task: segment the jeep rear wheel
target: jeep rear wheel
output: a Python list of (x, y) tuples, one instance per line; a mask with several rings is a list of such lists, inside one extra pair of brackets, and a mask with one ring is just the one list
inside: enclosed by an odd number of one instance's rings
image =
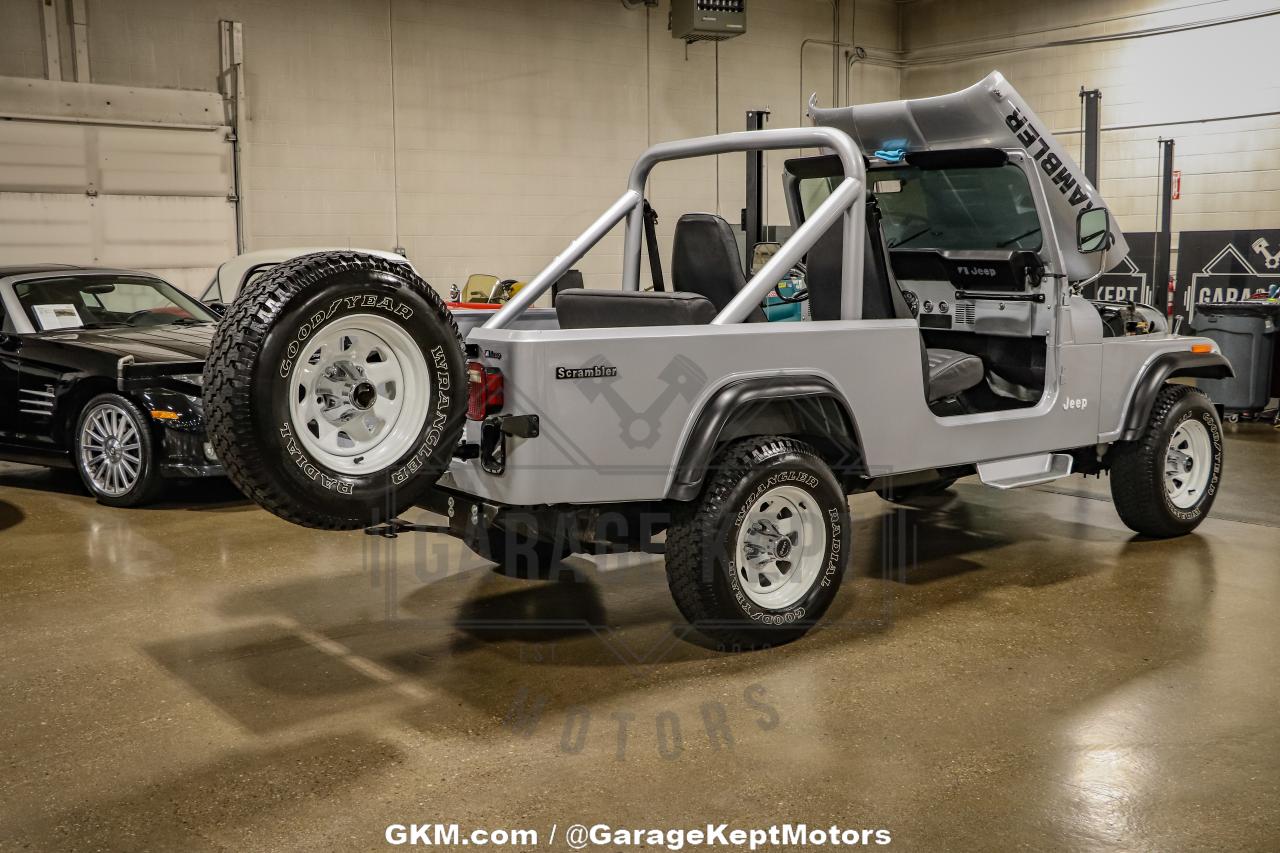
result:
[(210, 439), (232, 482), (263, 507), (285, 519), (308, 527), (354, 529), (387, 520), (413, 504), (447, 467), (462, 430), (465, 408), (464, 361), (457, 326), (439, 296), (406, 265), (350, 251), (307, 255), (275, 267), (240, 293), (216, 331), (204, 375), (204, 405)]
[(1126, 525), (1138, 533), (1155, 538), (1166, 538), (1185, 534), (1195, 529), (1207, 515), (1215, 498), (1221, 475), (1223, 452), (1222, 429), (1216, 410), (1204, 393), (1190, 386), (1171, 384), (1165, 387), (1157, 397), (1145, 430), (1140, 439), (1116, 445), (1110, 473), (1112, 496), (1119, 515)]
[(842, 579), (849, 548), (850, 515), (844, 492), (831, 470), (810, 446), (785, 437), (760, 437), (733, 443), (716, 459), (714, 474), (700, 497), (677, 512), (667, 536), (666, 565), (670, 589), (681, 613), (700, 631), (726, 648), (738, 649), (777, 645), (799, 638), (813, 626), (831, 604)]

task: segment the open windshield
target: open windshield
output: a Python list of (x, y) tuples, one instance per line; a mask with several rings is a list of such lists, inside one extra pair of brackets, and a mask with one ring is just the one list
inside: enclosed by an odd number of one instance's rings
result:
[(50, 331), (58, 329), (95, 328), (119, 326), (142, 327), (216, 322), (216, 318), (196, 301), (162, 280), (149, 277), (107, 274), (103, 275), (70, 276), (19, 282), (14, 285), (15, 295), (37, 331)]
[[(868, 186), (880, 207), (884, 235), (889, 248), (988, 250), (1009, 249), (1038, 250), (1042, 244), (1040, 225), (1026, 175), (1014, 165), (923, 169), (907, 165), (873, 169), (868, 172)], [(809, 178), (801, 181), (800, 192), (805, 215), (822, 201), (840, 178)]]

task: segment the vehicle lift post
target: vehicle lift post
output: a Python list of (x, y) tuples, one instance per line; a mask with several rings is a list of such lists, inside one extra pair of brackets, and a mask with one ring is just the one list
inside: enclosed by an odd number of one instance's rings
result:
[(1086, 176), (1095, 189), (1099, 187), (1100, 131), (1100, 112), (1102, 95), (1099, 89), (1086, 90), (1082, 87), (1079, 94), (1082, 102), (1082, 110), (1084, 115), (1082, 149), (1083, 168)]
[(1173, 186), (1173, 171), (1175, 140), (1161, 137), (1158, 141), (1160, 152), (1160, 164), (1159, 223), (1155, 244), (1155, 253), (1153, 267), (1153, 295), (1156, 301), (1156, 307), (1167, 317), (1170, 312), (1170, 297), (1168, 286), (1171, 264), (1171, 222)]
[[(754, 249), (757, 244), (764, 241), (764, 150), (751, 150), (746, 152), (746, 185), (745, 206), (742, 213), (742, 225), (745, 236), (745, 252), (746, 266), (750, 265)], [(771, 111), (765, 110), (748, 110), (746, 114), (746, 130), (751, 131), (764, 129)]]

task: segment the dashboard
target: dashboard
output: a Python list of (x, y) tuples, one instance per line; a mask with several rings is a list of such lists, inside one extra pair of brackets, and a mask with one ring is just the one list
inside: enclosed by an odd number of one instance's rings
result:
[(917, 315), (921, 328), (1015, 337), (1029, 337), (1049, 334), (1050, 312), (1038, 309), (1048, 298), (1043, 290), (1044, 268), (1035, 253), (1027, 250), (981, 250), (891, 249), (889, 255), (894, 274), (905, 298)]

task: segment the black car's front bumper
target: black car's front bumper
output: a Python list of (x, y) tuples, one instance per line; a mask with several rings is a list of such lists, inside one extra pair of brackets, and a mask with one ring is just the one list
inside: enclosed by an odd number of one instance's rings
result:
[(200, 397), (187, 391), (196, 386), (167, 377), (152, 380), (153, 385), (133, 390), (145, 410), (150, 416), (160, 443), (158, 456), (160, 475), (171, 478), (197, 478), (225, 476), (225, 470), (215, 456), (207, 438)]
[(162, 476), (176, 478), (196, 478), (225, 476), (225, 471), (214, 455), (203, 430), (195, 431), (172, 428), (161, 428), (163, 440), (160, 452), (160, 471)]

